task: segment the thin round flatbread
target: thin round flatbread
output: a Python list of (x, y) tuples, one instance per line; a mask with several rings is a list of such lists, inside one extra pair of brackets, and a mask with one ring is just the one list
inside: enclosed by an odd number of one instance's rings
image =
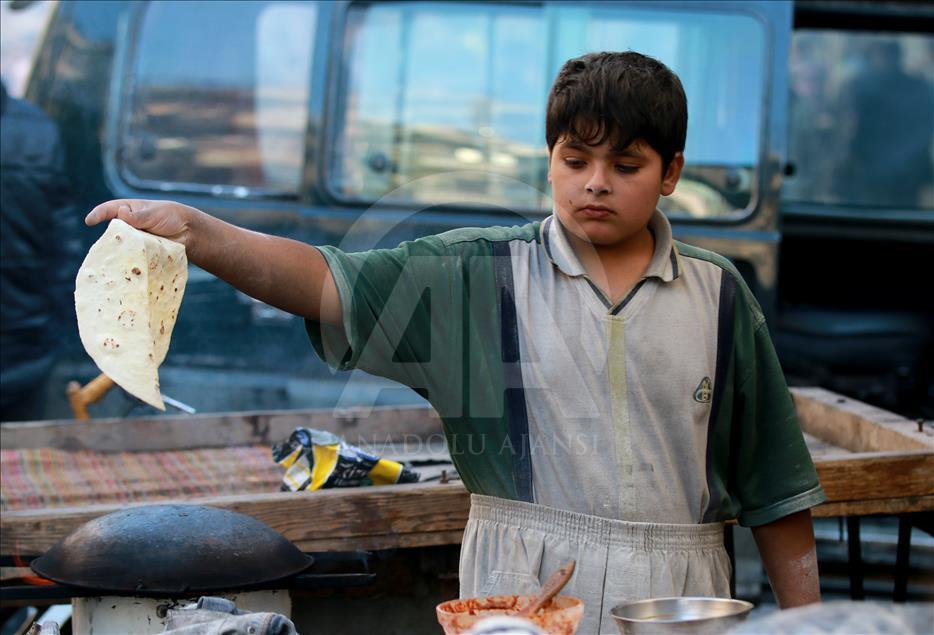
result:
[(85, 349), (103, 373), (131, 394), (161, 410), (165, 410), (159, 383), (158, 368), (166, 356), (187, 280), (187, 259), (183, 245), (136, 229), (118, 219), (113, 219), (103, 235), (90, 249), (77, 275), (75, 294), (75, 304), (80, 338)]

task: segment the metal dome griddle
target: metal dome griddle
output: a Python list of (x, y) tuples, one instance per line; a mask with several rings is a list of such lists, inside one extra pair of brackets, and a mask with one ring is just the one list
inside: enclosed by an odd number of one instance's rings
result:
[(312, 559), (271, 528), (249, 516), (226, 510), (194, 505), (151, 505), (131, 508), (103, 516), (85, 523), (30, 564), (38, 575), (59, 583), (120, 594), (167, 595), (249, 588), (282, 579), (303, 571), (311, 565)]

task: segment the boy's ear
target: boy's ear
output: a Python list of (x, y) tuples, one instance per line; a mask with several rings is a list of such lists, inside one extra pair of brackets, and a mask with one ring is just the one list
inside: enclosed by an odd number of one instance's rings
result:
[(669, 195), (674, 191), (681, 174), (684, 164), (684, 157), (682, 152), (677, 152), (672, 159), (663, 177), (661, 191), (661, 195)]

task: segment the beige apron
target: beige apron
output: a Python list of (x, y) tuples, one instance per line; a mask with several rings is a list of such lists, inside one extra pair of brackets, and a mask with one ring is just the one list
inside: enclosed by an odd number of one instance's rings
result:
[(577, 560), (575, 574), (561, 594), (582, 598), (585, 604), (584, 617), (577, 632), (581, 635), (612, 634), (619, 633), (608, 612), (615, 605), (625, 600), (674, 596), (708, 596), (729, 597), (730, 563), (723, 542), (723, 524), (681, 525), (626, 522), (489, 496), (472, 495), (470, 515), (464, 534), (460, 562), (460, 597), (535, 593), (547, 576), (569, 559)]

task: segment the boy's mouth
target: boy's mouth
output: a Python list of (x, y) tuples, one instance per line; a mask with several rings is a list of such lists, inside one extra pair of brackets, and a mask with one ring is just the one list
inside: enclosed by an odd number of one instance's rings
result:
[(603, 205), (592, 204), (579, 208), (578, 212), (586, 217), (598, 219), (599, 218), (604, 218), (615, 213), (611, 208)]

